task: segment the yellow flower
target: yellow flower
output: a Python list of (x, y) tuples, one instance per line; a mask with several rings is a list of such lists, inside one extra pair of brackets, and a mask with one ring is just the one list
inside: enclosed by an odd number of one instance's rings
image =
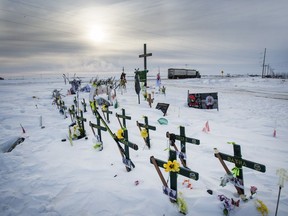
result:
[(95, 101), (90, 101), (90, 106), (92, 111), (95, 111), (96, 109), (94, 102)]
[(104, 105), (102, 105), (102, 111), (107, 111), (107, 107), (104, 103)]
[(268, 214), (268, 207), (263, 203), (264, 202), (258, 199), (256, 201), (256, 207), (258, 211), (263, 215), (261, 216), (267, 216)]
[(166, 172), (179, 172), (180, 168), (180, 165), (177, 160), (174, 160), (173, 162), (169, 160), (166, 164), (163, 165), (163, 168), (164, 166)]
[(146, 129), (144, 129), (146, 128), (142, 129), (140, 133), (143, 138), (146, 139), (148, 137), (148, 133)]
[(124, 133), (123, 129), (120, 129), (118, 130), (116, 135), (119, 140), (123, 139), (124, 137), (123, 138)]
[(185, 216), (188, 212), (188, 209), (187, 204), (183, 197), (181, 192), (179, 192), (177, 199), (177, 204), (180, 212), (184, 214)]

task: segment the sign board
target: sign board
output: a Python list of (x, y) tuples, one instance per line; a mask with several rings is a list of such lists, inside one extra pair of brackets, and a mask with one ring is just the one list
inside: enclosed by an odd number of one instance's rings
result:
[(197, 108), (202, 109), (219, 109), (218, 104), (218, 94), (217, 92), (209, 93), (189, 93), (189, 90), (188, 92), (187, 103), (189, 107)]
[(141, 71), (137, 70), (139, 71), (135, 71), (135, 74), (139, 76), (139, 81), (141, 82), (145, 82), (143, 83), (147, 82), (147, 73), (150, 71), (146, 70)]
[(162, 111), (164, 115), (165, 116), (167, 112), (169, 105), (170, 104), (163, 103), (159, 103), (156, 105), (156, 109), (158, 109)]
[(235, 156), (230, 156), (230, 155), (219, 152), (219, 153), (223, 160), (225, 160), (235, 164), (235, 166), (239, 166), (239, 167), (243, 166), (257, 171), (265, 173), (266, 171), (266, 166), (258, 163), (243, 159), (239, 157)]

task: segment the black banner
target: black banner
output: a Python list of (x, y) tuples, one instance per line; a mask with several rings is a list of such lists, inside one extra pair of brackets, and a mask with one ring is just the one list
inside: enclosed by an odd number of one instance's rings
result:
[(197, 108), (202, 109), (219, 109), (218, 106), (218, 94), (217, 92), (209, 93), (189, 93), (189, 90), (188, 92), (187, 103), (189, 107)]
[(163, 103), (159, 103), (156, 105), (156, 109), (158, 109), (162, 111), (164, 115), (165, 116), (167, 112), (169, 105), (170, 104)]

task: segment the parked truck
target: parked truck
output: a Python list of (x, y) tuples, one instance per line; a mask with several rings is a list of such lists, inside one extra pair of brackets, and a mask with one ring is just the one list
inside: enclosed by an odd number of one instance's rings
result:
[(201, 76), (199, 72), (200, 71), (198, 71), (194, 69), (181, 69), (173, 68), (169, 68), (168, 71), (168, 79), (176, 79), (193, 78), (201, 78)]

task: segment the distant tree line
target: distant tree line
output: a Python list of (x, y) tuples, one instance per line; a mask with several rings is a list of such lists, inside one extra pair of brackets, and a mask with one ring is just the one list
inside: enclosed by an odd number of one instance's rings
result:
[(288, 79), (288, 72), (282, 72), (280, 73), (274, 73), (271, 75), (266, 75), (265, 78), (273, 78), (284, 79)]

